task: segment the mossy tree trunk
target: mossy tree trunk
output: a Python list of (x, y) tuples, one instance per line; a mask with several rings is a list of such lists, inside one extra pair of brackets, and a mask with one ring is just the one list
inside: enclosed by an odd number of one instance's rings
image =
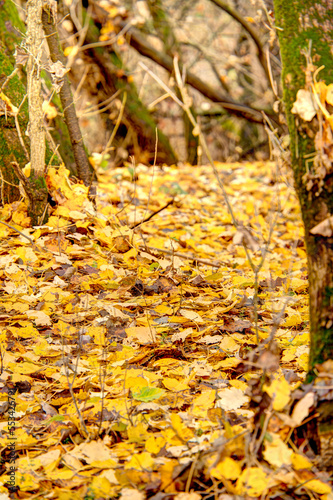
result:
[[(96, 46), (84, 51), (84, 60), (92, 69), (93, 75), (99, 73), (101, 81), (104, 85), (99, 85), (98, 89), (92, 87), (89, 81), (89, 72), (83, 84), (83, 88), (92, 96), (96, 97), (99, 102), (103, 102), (118, 91), (122, 93), (126, 91), (127, 97), (123, 115), (122, 123), (133, 132), (133, 152), (135, 157), (140, 157), (140, 151), (144, 152), (143, 157), (148, 157), (150, 162), (154, 160), (156, 141), (156, 129), (158, 137), (157, 158), (157, 163), (163, 163), (172, 164), (177, 162), (177, 157), (174, 152), (167, 137), (159, 130), (152, 116), (139, 98), (136, 86), (126, 77), (126, 69), (119, 55), (113, 51), (112, 46), (100, 47)], [(93, 16), (94, 21), (90, 21), (85, 40), (86, 44), (96, 44), (99, 40), (100, 32), (99, 27), (101, 23), (95, 13)], [(71, 74), (72, 81), (78, 85), (80, 81), (80, 75), (74, 71)], [(84, 7), (83, 12), (84, 19), (87, 14), (87, 10)], [(62, 12), (66, 14), (65, 8)]]
[[(294, 107), (292, 111), (299, 90), (304, 89), (316, 104), (322, 96), (314, 97), (313, 90), (315, 81), (322, 80), (327, 85), (333, 82), (333, 6), (330, 0), (318, 2), (314, 0), (274, 0), (274, 4), (279, 37), (283, 69), (282, 78), (284, 93), (283, 97), (290, 135), (292, 162), (296, 189), (300, 203), (305, 232), (305, 238), (308, 260), (310, 307), (310, 329), (311, 337), (310, 360), (310, 375), (316, 365), (333, 358), (333, 233), (328, 230), (323, 236), (323, 231), (313, 230), (320, 222), (328, 221), (333, 212), (333, 152), (332, 141), (326, 138), (333, 135), (326, 115), (319, 110), (314, 117), (310, 120)], [(322, 67), (316, 75), (315, 69)]]
[[(12, 166), (12, 162), (16, 162), (21, 168), (30, 160), (26, 152), (28, 149), (28, 141), (25, 133), (28, 123), (28, 103), (26, 100), (20, 110), (18, 118), (18, 123), (25, 146), (24, 149), (20, 141), (14, 117), (7, 109), (4, 113), (4, 100), (0, 97), (0, 160), (1, 182), (1, 192), (0, 203), (5, 204), (19, 199), (21, 195), (18, 186), (19, 181)], [(15, 63), (13, 55), (16, 47), (21, 42), (21, 33), (25, 31), (25, 27), (18, 15), (16, 7), (10, 0), (6, 0), (0, 8), (0, 89), (7, 82), (1, 93), (18, 109), (25, 96), (26, 90), (17, 73), (10, 79), (7, 78), (14, 72), (15, 67)]]
[[(22, 69), (9, 79), (8, 78), (15, 71), (15, 61), (14, 54), (15, 50), (20, 44), (22, 40), (22, 33), (25, 33), (25, 26), (19, 17), (15, 4), (10, 0), (5, 0), (0, 9), (0, 88), (5, 84), (2, 92), (14, 106), (18, 107), (23, 103), (17, 118), (21, 135), (21, 142), (19, 137), (14, 117), (8, 110), (5, 115), (1, 110), (4, 105), (3, 101), (0, 97), (0, 170), (1, 174), (0, 185), (0, 204), (10, 203), (21, 197), (18, 185), (19, 179), (13, 168), (13, 163), (18, 165), (21, 169), (30, 161), (29, 152), (30, 145), (26, 132), (29, 120), (28, 107), (28, 100), (23, 101), (26, 94), (26, 76)], [(51, 131), (55, 144), (60, 146), (59, 150), (62, 158), (72, 173), (77, 174), (72, 168), (74, 162), (68, 132), (62, 118), (57, 117), (53, 122), (53, 127)], [(58, 159), (47, 144), (46, 149), (46, 165), (53, 156), (53, 164), (57, 164)], [(51, 85), (49, 76), (43, 70), (43, 77), (47, 84)], [(23, 149), (22, 142), (25, 144)]]

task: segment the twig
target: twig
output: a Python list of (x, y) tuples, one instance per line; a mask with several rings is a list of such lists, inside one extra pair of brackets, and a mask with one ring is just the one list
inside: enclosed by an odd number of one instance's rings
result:
[(153, 247), (139, 246), (139, 249), (147, 253), (151, 253), (153, 256), (153, 253), (163, 253), (169, 255), (173, 255), (190, 261), (194, 261), (206, 265), (217, 268), (224, 265), (227, 266), (233, 265), (223, 261), (215, 260), (214, 262), (208, 259), (200, 258), (192, 254), (184, 254), (179, 252), (175, 252), (171, 250), (157, 248)]
[(257, 48), (257, 52), (258, 58), (264, 70), (267, 80), (270, 81), (268, 68), (267, 67), (267, 63), (263, 47), (259, 37), (254, 29), (244, 20), (242, 16), (239, 15), (237, 11), (234, 10), (222, 0), (210, 0), (217, 6), (223, 10), (240, 24), (247, 32), (250, 36), (254, 42)]
[(0, 92), (4, 92), (3, 91), (11, 79), (16, 75), (19, 70), (19, 68), (15, 68), (11, 74), (7, 76), (7, 77), (0, 88)]
[(165, 209), (169, 206), (173, 204), (174, 200), (175, 199), (171, 199), (168, 203), (159, 209), (153, 212), (147, 217), (141, 221), (129, 227), (132, 229), (134, 229), (144, 223), (149, 221), (150, 220), (156, 215)]
[(25, 234), (14, 227), (6, 223), (7, 222), (0, 221), (0, 223), (6, 226), (14, 231), (18, 233), (25, 238), (32, 244), (35, 245), (35, 243), (29, 236), (25, 235)]
[(120, 111), (115, 125), (111, 135), (105, 148), (101, 156), (103, 157), (110, 149), (112, 143), (116, 135), (118, 129), (121, 123), (126, 103), (127, 97), (127, 93), (125, 90), (122, 103)]
[(14, 116), (15, 124), (16, 129), (18, 134), (19, 140), (23, 150), (26, 158), (29, 163), (30, 160), (29, 154), (24, 143), (20, 127), (18, 118), (21, 108), (23, 105), (27, 97), (27, 93), (22, 100), (18, 109)]

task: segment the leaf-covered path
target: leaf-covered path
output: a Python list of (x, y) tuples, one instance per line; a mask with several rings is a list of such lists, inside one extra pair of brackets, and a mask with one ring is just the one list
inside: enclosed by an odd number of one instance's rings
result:
[[(99, 173), (99, 188), (95, 207), (87, 198), (87, 188), (70, 181), (64, 168), (49, 168), (47, 182), (56, 205), (46, 226), (30, 230), (25, 201), (5, 206), (0, 213), (0, 223), (1, 349), (2, 354), (0, 443), (2, 462), (0, 500), (8, 498), (8, 486), (12, 486), (12, 498), (89, 499), (156, 499), (196, 500), (212, 498), (268, 498), (290, 490), (306, 497), (332, 491), (307, 458), (289, 444), (293, 425), (280, 416), (291, 408), (291, 391), (305, 379), (308, 357), (307, 272), (299, 210), (288, 172), (277, 172), (274, 163), (217, 164), (239, 225), (236, 231), (210, 167), (139, 167)], [(264, 368), (271, 372), (270, 384), (258, 384)], [(264, 430), (258, 436), (258, 408), (263, 412)], [(262, 345), (271, 336), (265, 350), (257, 350), (257, 337)], [(251, 269), (244, 246), (251, 257)], [(259, 274), (252, 271), (261, 264)]]

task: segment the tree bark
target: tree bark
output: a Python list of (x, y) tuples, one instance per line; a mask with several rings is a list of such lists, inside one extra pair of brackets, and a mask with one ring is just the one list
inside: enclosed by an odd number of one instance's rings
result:
[[(74, 104), (69, 82), (66, 74), (63, 75), (63, 83), (60, 90), (60, 97), (67, 127), (69, 132), (69, 136), (71, 141), (79, 179), (83, 181), (86, 186), (90, 186), (92, 174), (83, 142), (82, 136), (77, 118)], [(42, 15), (43, 25), (47, 40), (50, 52), (50, 56), (53, 63), (61, 62), (64, 68), (66, 67), (66, 63), (65, 58), (59, 46), (56, 24), (52, 13), (44, 10)]]
[[(15, 3), (6, 0), (0, 9), (0, 87), (1, 91), (17, 109), (23, 103), (17, 116), (17, 122), (21, 135), (20, 139), (14, 116), (7, 110), (5, 115), (1, 110), (4, 104), (0, 98), (0, 170), (1, 174), (0, 185), (0, 203), (4, 204), (13, 202), (21, 197), (18, 185), (19, 181), (13, 167), (13, 162), (22, 168), (30, 161), (29, 150), (29, 141), (26, 132), (29, 120), (28, 107), (28, 100), (23, 101), (26, 94), (26, 76), (22, 68), (14, 74), (15, 66), (14, 51), (20, 45), (25, 28), (24, 23), (20, 20)], [(56, 143), (60, 143), (60, 153), (69, 169), (72, 163), (71, 150), (68, 133), (62, 122), (62, 118), (57, 117), (54, 121), (54, 128), (51, 133)], [(53, 165), (59, 160), (46, 144), (46, 165), (53, 156)], [(43, 70), (43, 77), (47, 84), (50, 78)]]
[[(100, 74), (100, 81), (104, 83), (97, 87), (92, 87), (89, 78), (89, 73), (85, 80), (83, 86), (91, 96), (95, 96), (99, 103), (107, 99), (118, 91), (126, 91), (127, 95), (127, 99), (123, 116), (123, 123), (133, 131), (137, 144), (134, 143), (134, 156), (139, 157), (141, 152), (138, 149), (145, 153), (143, 156), (149, 155), (149, 159), (152, 163), (154, 159), (156, 140), (156, 129), (158, 134), (157, 157), (157, 163), (173, 164), (177, 162), (177, 157), (174, 152), (167, 137), (158, 129), (154, 120), (139, 98), (135, 85), (127, 80), (126, 71), (121, 60), (116, 53), (109, 49), (98, 47), (92, 47), (87, 50), (83, 50), (83, 56), (86, 63), (90, 65), (93, 73), (95, 77), (92, 81), (96, 78), (96, 74)], [(99, 30), (93, 21), (90, 21), (89, 28), (86, 35), (85, 41), (88, 45), (97, 43), (99, 39)], [(73, 71), (71, 77), (78, 85), (80, 76)], [(123, 72), (123, 77), (119, 76), (119, 72)]]
[[(19, 182), (11, 164), (15, 160), (22, 168), (29, 160), (25, 150), (29, 149), (27, 138), (24, 133), (28, 124), (28, 102), (24, 101), (17, 119), (25, 146), (24, 149), (21, 145), (15, 121), (14, 115), (4, 111), (4, 101), (0, 98), (0, 160), (1, 184), (0, 203), (4, 204), (12, 202), (20, 198), (20, 192), (18, 186)], [(15, 67), (15, 63), (13, 55), (16, 45), (18, 45), (21, 39), (20, 32), (24, 32), (25, 28), (23, 23), (19, 18), (15, 5), (11, 2), (5, 2), (0, 9), (0, 85), (1, 91), (9, 100), (12, 104), (18, 108), (23, 100), (26, 93), (25, 88), (20, 79), (18, 73), (9, 79), (8, 77), (13, 74)]]
[(43, 4), (42, 0), (27, 0), (27, 29), (26, 40), (27, 50), (29, 55), (27, 65), (27, 86), (29, 109), (29, 126), (28, 128), (30, 140), (30, 157), (31, 167), (36, 177), (43, 177), (45, 166), (45, 140), (44, 121), (42, 108), (41, 85), (42, 42), (44, 37), (41, 20)]
[[(320, 234), (313, 228), (333, 214), (333, 164), (332, 131), (325, 114), (319, 110), (311, 121), (303, 120), (304, 115), (292, 111), (296, 98), (297, 92), (301, 89), (307, 90), (314, 101), (318, 101), (320, 97), (314, 98), (312, 83), (321, 79), (328, 85), (333, 81), (333, 57), (332, 53), (333, 39), (333, 8), (331, 0), (324, 0), (319, 3), (315, 0), (274, 0), (275, 11), (281, 50), (283, 68), (282, 79), (284, 91), (283, 99), (289, 128), (294, 178), (303, 218), (308, 262), (310, 306), (310, 332), (311, 336), (310, 357), (310, 373), (312, 373), (316, 364), (320, 364), (329, 359), (333, 359), (333, 234), (328, 231), (326, 235)], [(320, 73), (315, 74), (315, 69), (321, 67)]]

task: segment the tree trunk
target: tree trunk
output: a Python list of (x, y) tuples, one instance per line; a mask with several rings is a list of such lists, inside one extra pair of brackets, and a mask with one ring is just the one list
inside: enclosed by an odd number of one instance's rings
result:
[[(0, 99), (0, 158), (1, 182), (1, 194), (0, 203), (5, 204), (19, 199), (21, 195), (18, 186), (19, 181), (12, 167), (12, 162), (16, 162), (22, 167), (30, 160), (26, 152), (24, 151), (28, 149), (28, 142), (25, 133), (28, 123), (28, 102), (25, 101), (20, 111), (17, 122), (21, 132), (22, 141), (24, 141), (25, 149), (23, 148), (19, 138), (14, 116), (4, 103), (3, 95)], [(27, 93), (17, 73), (11, 79), (7, 79), (13, 72), (15, 68), (15, 63), (13, 55), (15, 48), (21, 42), (21, 36), (20, 32), (24, 32), (25, 28), (23, 23), (19, 18), (15, 5), (11, 1), (7, 1), (0, 7), (0, 87), (2, 92), (17, 109)]]
[[(305, 238), (308, 260), (310, 306), (310, 332), (311, 336), (310, 359), (310, 375), (316, 365), (333, 358), (333, 235), (328, 218), (333, 214), (333, 161), (332, 132), (329, 120), (329, 113), (319, 109), (314, 117), (304, 115), (297, 105), (293, 108), (298, 91), (302, 89), (308, 98), (307, 111), (311, 108), (311, 99), (316, 104), (321, 99), (321, 107), (326, 109), (325, 98), (322, 94), (315, 97), (312, 84), (319, 80), (324, 81), (327, 85), (333, 82), (333, 57), (332, 53), (333, 39), (333, 10), (331, 1), (325, 0), (319, 3), (314, 0), (274, 0), (275, 11), (280, 43), (283, 69), (282, 78), (284, 93), (283, 99), (289, 128), (293, 169), (296, 189), (300, 203), (305, 232)], [(316, 226), (325, 220), (329, 227), (324, 231)], [(321, 68), (319, 72), (315, 73), (316, 68)]]
[[(19, 180), (13, 168), (13, 163), (18, 165), (22, 169), (29, 161), (29, 143), (26, 133), (29, 119), (27, 98), (23, 103), (26, 92), (26, 74), (21, 70), (11, 78), (7, 78), (15, 71), (15, 63), (14, 54), (15, 50), (20, 44), (22, 40), (22, 35), (25, 31), (25, 24), (20, 20), (15, 3), (6, 0), (0, 9), (0, 89), (5, 83), (5, 87), (1, 91), (17, 109), (23, 101), (17, 120), (21, 136), (20, 140), (14, 117), (6, 108), (6, 115), (3, 111), (4, 101), (0, 97), (0, 170), (1, 174), (0, 185), (0, 204), (10, 203), (19, 199), (21, 195), (18, 186)], [(60, 144), (59, 150), (63, 160), (72, 173), (76, 174), (71, 167), (74, 162), (67, 129), (64, 125), (62, 118), (58, 117), (53, 122), (53, 129), (51, 133), (56, 144)], [(46, 149), (46, 165), (53, 156), (53, 164), (57, 164), (58, 159), (47, 144)], [(50, 84), (49, 76), (43, 71), (42, 76), (46, 82)]]
[[(87, 186), (91, 186), (91, 180), (92, 174), (88, 159), (84, 145), (78, 119), (76, 115), (75, 106), (69, 82), (66, 73), (62, 77), (63, 81), (59, 93), (65, 119), (68, 130), (74, 156), (79, 179)], [(50, 57), (54, 65), (61, 63), (64, 70), (66, 66), (66, 60), (59, 46), (56, 21), (49, 9), (44, 8), (42, 16), (43, 25), (50, 53)]]
[[(157, 163), (175, 164), (178, 160), (167, 137), (159, 130), (153, 118), (139, 98), (135, 85), (127, 80), (126, 70), (119, 56), (109, 47), (92, 47), (83, 51), (81, 57), (90, 69), (82, 85), (89, 95), (96, 99), (98, 103), (103, 102), (118, 91), (128, 93), (123, 115), (122, 123), (131, 130), (133, 138), (133, 156), (140, 159), (140, 155), (145, 160), (154, 161), (156, 141), (156, 129), (158, 134)], [(95, 44), (99, 41), (100, 32), (95, 22), (91, 19), (85, 40), (86, 45)], [(78, 85), (81, 79), (80, 71), (76, 71), (74, 66), (74, 70), (69, 74), (74, 85)], [(94, 81), (98, 79), (101, 83), (96, 86)], [(109, 111), (105, 116), (107, 121), (109, 116)], [(66, 15), (66, 9), (61, 12)], [(87, 12), (84, 8), (84, 18)], [(93, 78), (89, 78), (91, 72)]]

